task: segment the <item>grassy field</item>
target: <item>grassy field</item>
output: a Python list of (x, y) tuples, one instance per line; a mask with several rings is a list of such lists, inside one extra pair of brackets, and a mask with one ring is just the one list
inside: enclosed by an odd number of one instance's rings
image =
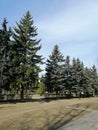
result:
[[(67, 123), (80, 117), (89, 112), (88, 109), (98, 109), (98, 98), (86, 98), (82, 99), (57, 100), (52, 100), (48, 102), (37, 100), (39, 101), (34, 102), (12, 103), (0, 104), (0, 130), (54, 130)], [(81, 109), (81, 108), (85, 108), (86, 109)], [(76, 109), (77, 108), (79, 109)]]

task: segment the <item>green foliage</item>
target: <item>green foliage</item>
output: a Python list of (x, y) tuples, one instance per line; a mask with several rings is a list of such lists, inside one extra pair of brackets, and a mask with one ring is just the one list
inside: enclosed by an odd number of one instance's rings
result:
[(64, 74), (65, 82), (64, 80), (65, 86), (65, 90), (69, 90), (70, 91), (73, 85), (73, 83), (72, 80), (73, 82), (72, 75), (72, 68), (70, 67), (72, 67), (70, 63), (70, 57), (68, 56), (66, 56), (64, 67)]
[[(38, 35), (36, 26), (34, 26), (34, 22), (31, 16), (29, 11), (27, 11), (27, 12), (24, 16), (19, 22), (15, 28), (14, 26), (13, 34), (10, 28), (8, 31), (6, 26), (7, 22), (5, 18), (2, 25), (2, 29), (0, 31), (0, 82), (1, 80), (0, 85), (3, 87), (7, 87), (7, 89), (10, 89), (10, 86), (13, 86), (15, 90), (19, 90), (21, 93), (21, 98), (24, 98), (24, 90), (25, 92), (28, 88), (31, 90), (32, 90), (32, 86), (35, 86), (36, 83), (39, 79), (39, 73), (41, 70), (39, 64), (43, 63), (42, 62), (42, 56), (38, 55), (37, 52), (41, 49), (41, 45), (39, 45), (40, 41), (41, 40), (37, 40), (36, 36)], [(12, 85), (13, 84), (15, 85)]]
[(7, 21), (8, 20), (4, 19), (2, 25), (2, 29), (0, 29), (0, 86), (5, 89), (9, 89), (9, 85), (11, 81), (11, 74), (9, 73), (11, 68), (11, 37), (12, 35), (11, 28), (8, 29), (7, 26)]
[(44, 95), (45, 91), (45, 84), (42, 82), (41, 81), (38, 85), (37, 94), (41, 95), (40, 96)]
[[(34, 26), (34, 22), (32, 17), (29, 11), (27, 11), (25, 15), (21, 18), (19, 22), (16, 23), (16, 28), (15, 26), (13, 32), (12, 29), (7, 27), (7, 20), (5, 19), (3, 20), (2, 25), (0, 31), (0, 90), (4, 89), (10, 91), (10, 93), (21, 93), (21, 99), (25, 98), (24, 97), (24, 93), (28, 90), (31, 91), (36, 88), (37, 85), (39, 80), (39, 72), (41, 72), (40, 64), (42, 64), (43, 59), (41, 55), (38, 55), (38, 51), (41, 49), (40, 40), (36, 40), (38, 35), (36, 26)], [(85, 96), (91, 95), (93, 93), (98, 94), (98, 75), (96, 67), (94, 65), (90, 68), (84, 66), (83, 62), (82, 62), (78, 59), (73, 58), (72, 62), (70, 59), (70, 56), (66, 56), (65, 60), (64, 57), (61, 53), (59, 49), (58, 45), (55, 45), (53, 50), (46, 63), (46, 72), (44, 76), (39, 84), (38, 92), (41, 96), (46, 91), (50, 92), (48, 93), (64, 94), (68, 93), (69, 94), (75, 93), (79, 95), (79, 93), (83, 92)]]
[(64, 86), (63, 81), (64, 83), (63, 66), (64, 62), (63, 55), (61, 54), (57, 45), (55, 45), (52, 53), (49, 57), (48, 61), (47, 59), (46, 68), (45, 83), (46, 87), (46, 91), (59, 93), (63, 88)]
[(37, 79), (38, 81), (38, 74), (41, 70), (38, 64), (42, 63), (42, 56), (38, 55), (37, 56), (37, 52), (41, 49), (41, 45), (40, 47), (39, 42), (41, 41), (36, 39), (37, 33), (37, 28), (33, 25), (34, 23), (34, 21), (33, 21), (29, 11), (28, 11), (25, 16), (21, 19), (19, 23), (17, 23), (17, 27), (14, 28), (14, 35), (13, 33), (14, 42), (16, 43), (17, 47), (16, 46), (18, 53), (19, 57), (18, 61), (19, 59), (19, 65), (16, 67), (17, 71), (17, 80), (16, 80), (19, 84), (21, 86), (20, 88), (21, 94), (21, 98), (23, 98), (23, 94), (25, 89), (28, 89), (28, 86), (32, 88), (32, 84), (34, 85), (36, 81)]
[(63, 63), (64, 59), (62, 55), (60, 53), (58, 49), (58, 46), (56, 45), (52, 53), (47, 61), (46, 68), (46, 72), (44, 80), (46, 87), (46, 91), (48, 91), (50, 93), (54, 93), (54, 92), (62, 94), (68, 94), (68, 92), (71, 97), (74, 92), (75, 94), (75, 95), (79, 97), (82, 92), (84, 95), (85, 96), (90, 96), (94, 94), (94, 93), (97, 94), (98, 92), (98, 74), (95, 66), (91, 66), (93, 67), (91, 68), (84, 67), (83, 61), (82, 63), (80, 60), (81, 59), (77, 59), (73, 58), (72, 62), (70, 62), (70, 57), (66, 55), (65, 64)]

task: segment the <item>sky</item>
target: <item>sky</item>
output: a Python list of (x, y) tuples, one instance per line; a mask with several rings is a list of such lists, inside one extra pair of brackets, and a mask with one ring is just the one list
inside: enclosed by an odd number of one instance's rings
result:
[(57, 44), (58, 45), (61, 52), (65, 57), (69, 55), (72, 60), (73, 57), (78, 58), (83, 62), (85, 66), (91, 67), (94, 63), (98, 69), (98, 17), (98, 0), (0, 0), (0, 24), (2, 24), (3, 18), (7, 18), (8, 23), (8, 27), (9, 26), (13, 27), (16, 26), (16, 22), (20, 22), (19, 21), (23, 16), (29, 10), (32, 16), (34, 21), (34, 25), (38, 28), (37, 33), (38, 31), (38, 36), (41, 40), (40, 44), (42, 45), (42, 48), (39, 53), (44, 56), (46, 60), (47, 59), (51, 53), (55, 44)]

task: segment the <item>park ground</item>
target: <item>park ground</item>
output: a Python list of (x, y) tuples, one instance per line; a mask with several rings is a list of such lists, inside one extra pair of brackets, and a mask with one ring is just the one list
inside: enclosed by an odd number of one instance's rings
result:
[(73, 121), (79, 119), (77, 118), (81, 118), (90, 113), (94, 110), (98, 110), (98, 98), (96, 97), (92, 98), (88, 98), (74, 99), (68, 99), (50, 100), (46, 100), (38, 98), (36, 99), (32, 99), (32, 101), (20, 102), (4, 102), (0, 103), (0, 130), (54, 130), (58, 129), (64, 125), (66, 125)]

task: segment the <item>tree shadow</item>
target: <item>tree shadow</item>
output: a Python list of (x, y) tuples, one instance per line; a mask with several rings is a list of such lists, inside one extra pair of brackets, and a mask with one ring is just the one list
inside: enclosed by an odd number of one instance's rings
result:
[[(46, 120), (45, 125), (41, 128), (38, 130), (56, 130), (61, 127), (72, 121), (76, 118), (82, 115), (84, 115), (82, 114), (86, 111), (84, 110), (78, 110), (79, 111), (75, 114), (73, 114), (76, 110), (77, 109), (71, 109), (71, 111), (68, 111), (68, 112), (64, 114), (64, 112), (62, 112), (62, 108), (61, 110), (59, 110), (58, 114), (54, 116), (52, 120), (50, 122), (49, 114), (46, 110), (45, 113), (47, 116), (45, 119)], [(88, 108), (88, 107), (89, 106), (85, 107)]]
[(85, 103), (79, 103), (72, 106), (74, 107), (82, 109), (89, 109), (90, 107), (90, 105), (88, 103), (85, 107)]
[(33, 99), (12, 99), (4, 100), (0, 100), (0, 104), (13, 104), (20, 103), (33, 102), (45, 103), (46, 101), (46, 103), (51, 102), (57, 99), (53, 99), (41, 98), (38, 99), (36, 98)]

